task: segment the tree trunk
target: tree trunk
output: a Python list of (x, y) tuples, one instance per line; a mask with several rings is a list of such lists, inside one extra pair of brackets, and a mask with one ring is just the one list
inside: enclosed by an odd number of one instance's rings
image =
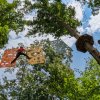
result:
[[(98, 50), (88, 43), (86, 43), (85, 47), (88, 52), (93, 56), (100, 66), (100, 57), (99, 56), (100, 54)], [(74, 36), (77, 40), (80, 36), (79, 32), (78, 32), (70, 27), (69, 25), (63, 22), (62, 21), (63, 26), (71, 33), (71, 36)]]
[[(48, 15), (52, 17), (57, 19), (60, 25), (61, 23), (63, 26), (64, 27), (69, 31), (70, 35), (74, 37), (78, 40), (79, 37), (81, 36), (79, 32), (74, 29), (69, 26), (71, 25), (69, 25), (62, 20), (57, 16), (54, 15), (53, 17), (52, 14), (48, 13)], [(98, 63), (100, 66), (100, 55), (99, 51), (87, 42), (86, 44), (85, 42), (85, 47), (87, 51), (91, 54)]]

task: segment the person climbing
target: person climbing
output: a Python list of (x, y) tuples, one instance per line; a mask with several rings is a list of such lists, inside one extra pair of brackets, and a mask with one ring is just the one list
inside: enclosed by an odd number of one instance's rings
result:
[(15, 58), (12, 62), (11, 60), (11, 64), (15, 62), (20, 55), (22, 55), (26, 56), (27, 59), (30, 59), (28, 55), (24, 53), (25, 51), (24, 47), (23, 46), (19, 46), (21, 47), (17, 50), (17, 53)]

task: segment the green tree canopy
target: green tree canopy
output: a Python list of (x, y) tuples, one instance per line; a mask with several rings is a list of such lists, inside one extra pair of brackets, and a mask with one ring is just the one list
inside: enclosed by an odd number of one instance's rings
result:
[[(64, 23), (63, 25), (62, 21), (66, 23), (71, 27), (75, 29), (76, 29), (77, 26), (81, 24), (80, 23), (76, 18), (75, 20), (75, 12), (74, 8), (70, 7), (72, 6), (67, 7), (66, 5), (61, 2), (61, 0), (55, 0), (52, 2), (51, 2), (48, 0), (37, 0), (34, 4), (30, 5), (30, 7), (28, 9), (29, 11), (36, 10), (36, 15), (37, 13), (36, 19), (35, 17), (31, 23), (30, 21), (30, 25), (33, 26), (33, 31), (32, 29), (31, 34), (34, 34), (38, 32), (41, 33), (45, 33), (49, 34), (49, 33), (53, 35), (54, 36), (59, 37), (63, 35), (70, 34), (67, 29), (66, 30)], [(26, 1), (26, 5), (28, 5), (29, 6), (27, 2)]]
[[(1, 94), (0, 95), (1, 98), (7, 98), (11, 98), (11, 100), (33, 100), (51, 100), (55, 98), (59, 98), (61, 100), (67, 99), (70, 100), (99, 100), (100, 98), (100, 70), (99, 72), (100, 67), (96, 62), (95, 60), (91, 60), (86, 67), (86, 70), (82, 73), (80, 77), (75, 77), (74, 70), (73, 70), (69, 67), (66, 64), (62, 63), (63, 56), (56, 53), (50, 45), (51, 44), (46, 44), (45, 46), (45, 50), (47, 58), (47, 60), (45, 64), (38, 64), (29, 66), (26, 62), (25, 60), (23, 64), (18, 64), (17, 68), (17, 72), (14, 79), (12, 79), (8, 80), (6, 76), (4, 79), (4, 83), (0, 85)], [(15, 67), (14, 69), (10, 70), (12, 69), (7, 70), (6, 73), (9, 72), (14, 74), (13, 71), (16, 70)]]
[[(6, 100), (10, 98), (12, 100), (51, 100), (54, 98), (58, 98), (62, 100), (66, 99), (71, 100), (99, 100), (100, 98), (100, 74), (99, 69), (100, 71), (100, 66), (93, 60), (86, 66), (87, 68), (81, 75), (79, 78), (75, 77), (74, 72), (72, 69), (62, 62), (63, 56), (55, 52), (48, 42), (45, 46), (46, 58), (47, 56), (46, 61), (47, 60), (45, 64), (29, 65), (25, 62), (21, 65), (19, 64), (17, 68), (18, 68), (15, 79), (9, 80), (8, 80), (6, 76), (4, 79), (4, 83), (0, 85), (0, 99), (2, 100)], [(49, 0), (37, 0), (34, 4), (30, 5), (29, 6), (30, 3), (25, 0), (27, 6), (26, 7), (27, 11), (32, 11), (34, 8), (37, 12), (37, 16), (33, 21), (28, 23), (29, 25), (33, 26), (33, 28), (32, 32), (52, 33), (55, 36), (59, 37), (63, 35), (70, 34), (66, 28), (64, 27), (65, 25), (62, 21), (66, 23), (75, 30), (78, 25), (80, 25), (80, 22), (74, 18), (75, 12), (73, 8), (71, 7), (67, 7), (60, 1), (62, 0), (54, 0), (54, 2), (49, 2)], [(4, 5), (0, 11), (3, 16), (1, 16), (0, 29), (1, 34), (0, 35), (0, 39), (2, 38), (1, 37), (5, 38), (1, 40), (0, 41), (0, 46), (3, 46), (7, 41), (7, 35), (10, 29), (11, 29), (15, 30), (20, 29), (20, 24), (23, 26), (22, 22), (21, 24), (23, 14), (20, 15), (18, 11), (17, 13), (15, 9), (17, 7), (17, 3), (13, 2), (14, 3), (10, 4), (5, 0), (1, 0), (1, 5)], [(8, 71), (12, 73), (15, 68), (11, 70)], [(4, 14), (1, 12), (5, 10)]]
[(20, 11), (16, 10), (17, 7), (19, 3), (17, 0), (14, 0), (13, 3), (8, 3), (7, 0), (0, 0), (0, 48), (4, 46), (5, 42), (6, 44), (8, 40), (8, 34), (10, 30), (15, 30), (17, 32), (22, 30), (23, 28), (24, 21), (23, 23), (22, 18), (23, 15)]
[[(63, 56), (56, 53), (50, 45), (51, 44), (47, 43), (46, 42), (45, 49), (47, 60), (45, 64), (37, 64), (32, 66), (28, 66), (30, 65), (24, 63), (23, 65), (18, 65), (18, 69), (19, 68), (16, 74), (16, 78), (11, 80), (8, 80), (5, 76), (4, 81), (3, 90), (1, 91), (5, 90), (4, 94), (6, 94), (6, 96), (12, 98), (12, 100), (16, 100), (14, 99), (21, 100), (50, 100), (55, 97), (62, 98), (62, 99), (65, 98), (65, 95), (69, 95), (70, 92), (71, 94), (72, 89), (70, 90), (71, 87), (74, 87), (74, 83), (75, 79), (73, 71), (68, 66), (63, 64), (62, 62)], [(12, 71), (9, 72), (13, 72), (14, 68)]]
[(85, 99), (90, 100), (99, 100), (100, 98), (100, 65), (98, 65), (96, 61), (93, 59), (92, 60), (91, 59), (89, 63), (88, 61), (88, 65), (86, 69), (83, 73), (81, 78), (80, 79), (82, 87), (80, 88), (83, 90), (83, 94), (85, 98)]
[(88, 2), (91, 7), (99, 7), (100, 5), (100, 1), (98, 0), (89, 0)]

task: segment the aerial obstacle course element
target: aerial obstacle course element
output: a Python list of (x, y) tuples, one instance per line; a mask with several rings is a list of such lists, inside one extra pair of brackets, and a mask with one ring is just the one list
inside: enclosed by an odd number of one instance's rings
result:
[(41, 64), (45, 63), (45, 56), (43, 50), (41, 46), (35, 46), (31, 47), (26, 50), (27, 54), (30, 58), (28, 61), (29, 64)]
[(83, 34), (85, 35), (80, 36), (77, 41), (76, 44), (76, 46), (77, 50), (83, 52), (83, 53), (87, 52), (86, 48), (85, 47), (85, 43), (89, 43), (92, 47), (94, 43), (93, 38), (93, 37), (87, 34)]
[[(28, 63), (33, 65), (34, 64), (41, 64), (45, 63), (45, 58), (43, 50), (41, 46), (32, 46), (30, 47), (29, 47), (25, 50), (27, 54), (30, 58), (31, 59), (27, 59)], [(6, 67), (12, 67), (16, 66), (16, 60), (15, 62), (11, 64), (11, 60), (12, 62), (14, 58), (15, 59), (17, 52), (18, 48), (11, 48), (13, 49), (9, 49), (5, 50), (5, 51), (0, 62), (0, 66), (1, 68)]]
[(16, 52), (17, 48), (13, 48), (11, 49), (4, 50), (6, 51), (4, 53), (1, 60), (0, 67), (12, 67), (16, 65), (16, 63), (15, 61), (12, 65), (11, 62), (16, 56)]
[[(85, 34), (81, 36), (77, 39), (76, 46), (77, 50), (84, 53), (88, 51), (96, 60), (99, 65), (100, 65), (100, 53), (97, 49), (93, 47), (94, 43), (93, 37), (87, 34)], [(99, 41), (98, 42), (99, 44)]]

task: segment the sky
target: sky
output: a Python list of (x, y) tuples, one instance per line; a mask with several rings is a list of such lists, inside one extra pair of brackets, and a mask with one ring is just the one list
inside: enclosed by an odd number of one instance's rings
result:
[[(84, 6), (78, 2), (73, 0), (63, 0), (63, 2), (68, 6), (72, 5), (71, 6), (75, 7), (76, 14), (75, 17), (76, 18), (80, 21), (82, 22), (82, 26), (80, 26), (76, 29), (81, 33), (79, 34), (84, 34), (86, 33), (92, 35), (95, 41), (95, 42), (94, 46), (98, 48), (99, 50), (100, 48), (100, 47), (97, 43), (97, 40), (100, 39), (100, 23), (97, 22), (100, 22), (100, 13), (97, 15), (93, 16), (91, 13), (91, 9), (86, 5)], [(88, 52), (86, 53), (82, 53), (78, 51), (77, 50), (75, 45), (76, 39), (74, 37), (68, 38), (71, 36), (65, 36), (61, 37), (61, 38), (68, 46), (72, 48), (73, 52), (71, 53), (73, 54), (72, 61), (74, 62), (72, 62), (70, 67), (75, 70), (76, 70), (76, 73), (74, 73), (78, 76), (79, 74), (77, 72), (78, 68), (80, 71), (84, 71), (85, 67), (86, 67), (86, 63), (89, 59), (91, 56)], [(45, 36), (47, 35), (41, 36), (39, 38), (38, 33), (35, 38), (34, 36), (26, 37), (24, 36), (27, 34), (28, 30), (28, 28), (31, 28), (26, 26), (25, 25), (25, 29), (22, 33), (21, 31), (17, 36), (16, 33), (13, 31), (12, 30), (9, 34), (9, 39), (8, 44), (6, 44), (4, 48), (1, 49), (3, 50), (0, 50), (1, 53), (3, 53), (5, 49), (11, 48), (14, 47), (16, 48), (20, 42), (28, 46), (30, 46), (30, 44), (32, 44), (35, 40), (39, 40), (49, 38), (51, 41), (55, 39), (51, 35)], [(33, 14), (29, 14), (25, 16), (25, 19), (29, 20), (33, 20), (32, 19)], [(1, 67), (0, 74), (2, 77), (4, 74), (4, 68), (2, 69)], [(13, 0), (9, 0), (10, 4)], [(9, 76), (8, 74), (7, 76)]]

